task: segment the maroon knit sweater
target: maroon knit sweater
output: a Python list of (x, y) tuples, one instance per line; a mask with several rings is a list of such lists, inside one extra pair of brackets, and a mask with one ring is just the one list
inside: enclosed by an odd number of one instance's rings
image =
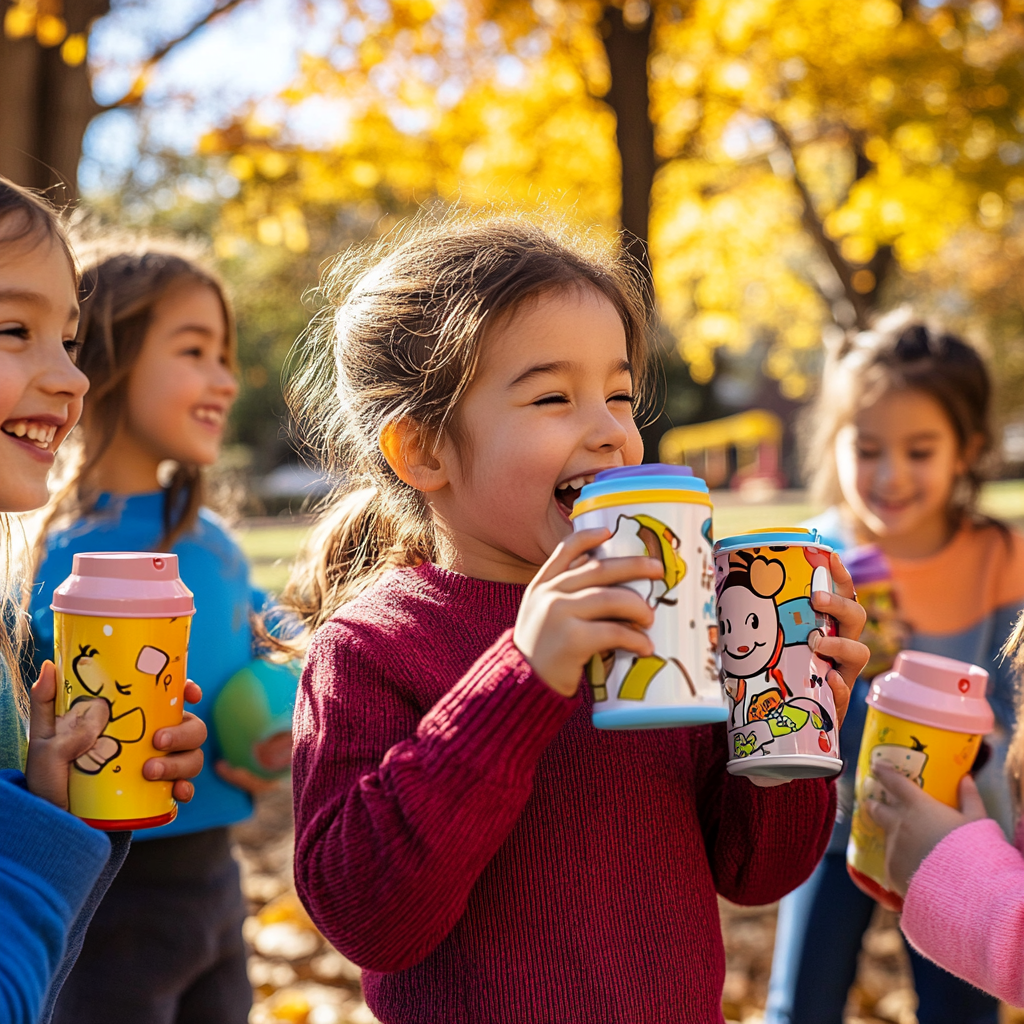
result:
[(363, 969), (367, 1002), (385, 1024), (612, 1022), (720, 1023), (724, 957), (715, 893), (743, 905), (773, 902), (807, 878), (826, 847), (834, 816), (834, 786), (818, 779), (765, 790), (727, 774), (725, 726), (606, 733), (592, 728), (586, 687), (572, 700), (558, 695), (537, 676), (510, 640), (523, 586), (484, 582), (426, 565), (388, 573), (316, 633), (303, 674), (295, 721), (296, 884), (302, 899), (324, 936)]

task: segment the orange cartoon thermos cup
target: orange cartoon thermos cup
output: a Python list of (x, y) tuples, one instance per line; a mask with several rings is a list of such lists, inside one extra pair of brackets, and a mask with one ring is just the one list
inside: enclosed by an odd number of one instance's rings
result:
[(931, 654), (905, 650), (897, 655), (892, 670), (873, 679), (867, 699), (868, 709), (856, 770), (854, 805), (847, 851), (847, 869), (854, 883), (888, 909), (902, 910), (902, 897), (886, 887), (885, 860), (885, 834), (864, 809), (864, 799), (878, 798), (879, 789), (873, 768), (883, 760), (923, 788), (928, 793), (951, 807), (958, 806), (958, 784), (974, 763), (984, 735), (992, 731), (995, 718), (985, 695), (989, 674), (978, 666)]
[(663, 576), (630, 584), (654, 611), (654, 621), (647, 631), (653, 642), (654, 654), (641, 658), (621, 649), (594, 656), (586, 671), (593, 699), (592, 722), (600, 729), (645, 729), (700, 725), (725, 720), (727, 712), (719, 679), (715, 642), (711, 503), (706, 483), (685, 467), (653, 464), (612, 469), (597, 474), (594, 481), (583, 486), (571, 512), (576, 530), (606, 527), (613, 535), (593, 553), (598, 558), (646, 555), (661, 562)]
[(715, 548), (718, 642), (723, 681), (729, 701), (727, 770), (730, 774), (785, 779), (835, 776), (841, 771), (834, 700), (826, 678), (831, 664), (808, 649), (810, 634), (835, 635), (835, 620), (814, 610), (809, 599), (814, 592), (832, 590), (830, 559), (832, 550), (816, 532), (794, 527), (754, 531), (718, 541)]
[(110, 831), (147, 828), (169, 823), (178, 813), (170, 781), (147, 781), (141, 771), (146, 760), (159, 754), (151, 740), (157, 730), (182, 722), (189, 632), (194, 607), (192, 594), (179, 578), (177, 555), (165, 553), (105, 552), (75, 554), (72, 573), (53, 593), (57, 687), (56, 714), (101, 714), (106, 724), (95, 746), (73, 764), (69, 782), (70, 811), (93, 827)]

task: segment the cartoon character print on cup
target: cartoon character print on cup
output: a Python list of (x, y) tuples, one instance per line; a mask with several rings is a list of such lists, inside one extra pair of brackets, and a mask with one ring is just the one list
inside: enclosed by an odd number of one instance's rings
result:
[[(94, 746), (74, 762), (76, 768), (86, 774), (95, 775), (117, 760), (125, 744), (139, 743), (146, 733), (146, 717), (144, 708), (132, 700), (133, 687), (140, 684), (132, 679), (122, 681), (111, 676), (105, 667), (99, 650), (88, 644), (79, 644), (79, 651), (70, 663), (75, 682), (65, 679), (64, 688), (71, 700), (67, 711), (72, 714), (76, 709), (103, 724), (103, 730)], [(169, 656), (163, 651), (148, 645), (142, 647), (136, 659), (135, 669), (147, 676), (153, 675), (157, 686), (161, 681), (161, 674), (169, 661)], [(78, 688), (86, 692), (72, 696)], [(113, 771), (120, 771), (120, 766), (114, 766)]]
[[(796, 695), (786, 677), (784, 658), (788, 648), (802, 648), (805, 655), (808, 636), (815, 630), (824, 634), (825, 620), (812, 609), (808, 594), (779, 602), (787, 581), (786, 565), (768, 549), (767, 555), (744, 550), (732, 552), (718, 580), (718, 636), (722, 670), (722, 682), (730, 702), (729, 730), (730, 754), (734, 759), (767, 754), (776, 739), (810, 729), (819, 732), (818, 747), (828, 755), (834, 746), (828, 734), (834, 729), (833, 718), (822, 702), (803, 693)], [(826, 571), (827, 555), (812, 548), (797, 549), (812, 565), (810, 592), (830, 589)], [(827, 666), (823, 663), (807, 677), (812, 691), (822, 687)]]
[(917, 784), (920, 788), (924, 788), (925, 782), (923, 773), (928, 760), (925, 744), (915, 736), (910, 736), (911, 745), (888, 743), (875, 745), (870, 752), (870, 773), (863, 778), (861, 785), (860, 798), (885, 802), (885, 792), (878, 782), (875, 770), (879, 763), (884, 763)]
[[(678, 603), (677, 597), (670, 596), (688, 572), (687, 563), (680, 553), (680, 539), (668, 525), (652, 516), (640, 513), (633, 515), (619, 515), (612, 539), (631, 539), (635, 537), (646, 551), (647, 555), (661, 562), (663, 571), (660, 577), (650, 581), (644, 598), (657, 617), (660, 606), (672, 608)], [(697, 697), (697, 690), (689, 673), (679, 658), (671, 655), (664, 656), (656, 651), (653, 655), (634, 658), (621, 683), (616, 695), (621, 700), (643, 701), (648, 689), (657, 674), (669, 664), (681, 674), (691, 695)], [(595, 702), (607, 700), (605, 681), (611, 673), (615, 652), (611, 651), (604, 656), (601, 673), (591, 672)]]

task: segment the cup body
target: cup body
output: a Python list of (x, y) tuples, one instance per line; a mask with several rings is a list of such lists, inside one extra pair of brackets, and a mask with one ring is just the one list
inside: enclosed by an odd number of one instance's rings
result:
[(685, 726), (724, 721), (727, 713), (719, 677), (716, 651), (710, 499), (704, 482), (669, 466), (662, 475), (645, 465), (643, 474), (628, 476), (621, 470), (584, 488), (572, 514), (576, 530), (606, 526), (614, 535), (594, 552), (597, 558), (648, 556), (660, 560), (665, 570), (662, 578), (628, 584), (654, 609), (654, 623), (648, 631), (654, 645), (655, 655), (643, 658), (621, 650), (594, 657), (586, 672), (593, 697), (593, 724), (602, 729), (637, 729)]
[(177, 812), (170, 781), (148, 781), (142, 775), (144, 761), (161, 753), (151, 743), (156, 730), (182, 722), (193, 597), (177, 576), (177, 556), (159, 553), (76, 554), (73, 573), (54, 593), (55, 659), (58, 684), (56, 714), (77, 713), (87, 706), (106, 721), (95, 747), (72, 764), (69, 781), (69, 810), (95, 828), (112, 831), (153, 827), (172, 821)]
[(884, 831), (869, 816), (863, 801), (883, 797), (873, 768), (883, 760), (922, 787), (924, 791), (951, 807), (958, 807), (957, 792), (961, 779), (972, 767), (984, 735), (994, 728), (994, 717), (985, 697), (988, 674), (978, 666), (920, 652), (904, 651), (897, 656), (891, 671), (873, 679), (868, 696), (868, 710), (856, 769), (855, 796), (847, 854), (847, 869), (855, 884), (890, 910), (902, 910), (902, 897), (886, 887)]
[(958, 783), (971, 767), (980, 747), (982, 736), (937, 729), (890, 715), (869, 707), (856, 769), (855, 800), (847, 849), (847, 870), (856, 884), (889, 910), (902, 910), (902, 897), (886, 888), (885, 859), (885, 834), (865, 810), (863, 802), (868, 798), (878, 799), (878, 784), (872, 768), (882, 760), (913, 780), (928, 793), (949, 806), (956, 807)]
[(811, 592), (833, 590), (829, 564), (831, 550), (812, 530), (785, 529), (754, 532), (720, 541), (715, 548), (718, 643), (723, 682), (729, 703), (728, 736), (730, 773), (788, 779), (833, 776), (842, 770), (833, 697), (825, 678), (832, 663), (813, 654), (806, 643), (812, 631), (834, 636), (837, 628), (833, 618), (815, 612), (810, 603)]

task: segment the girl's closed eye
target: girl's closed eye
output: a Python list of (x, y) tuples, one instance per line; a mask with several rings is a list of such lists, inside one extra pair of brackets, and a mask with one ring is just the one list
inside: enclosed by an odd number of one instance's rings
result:
[(18, 338), (24, 340), (28, 338), (29, 334), (28, 328), (21, 323), (13, 322), (0, 324), (0, 335), (5, 335)]
[(546, 395), (536, 400), (533, 404), (538, 406), (542, 405), (557, 404), (568, 404), (569, 400), (568, 397), (563, 394), (555, 394), (553, 395)]

